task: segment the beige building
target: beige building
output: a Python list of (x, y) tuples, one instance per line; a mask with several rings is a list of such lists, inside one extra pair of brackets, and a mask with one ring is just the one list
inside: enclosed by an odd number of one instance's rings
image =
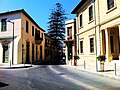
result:
[(76, 20), (74, 19), (70, 19), (72, 20), (69, 20), (65, 22), (66, 34), (66, 40), (64, 41), (66, 45), (66, 64), (69, 64), (74, 65), (74, 60), (73, 56), (76, 55), (77, 51), (76, 53)]
[(81, 0), (80, 2), (75, 8), (72, 12), (72, 14), (76, 14), (76, 21), (77, 39), (77, 53), (80, 57), (80, 59), (88, 61), (90, 63), (97, 63), (97, 61), (96, 57), (99, 55), (105, 55), (106, 57), (106, 62), (108, 63), (112, 61), (113, 60), (120, 60), (119, 56), (120, 50), (120, 11), (119, 13), (120, 7), (120, 0)]
[(16, 64), (27, 63), (33, 62), (37, 60), (44, 60), (44, 30), (40, 27), (39, 26), (23, 9), (19, 10), (11, 11), (8, 12), (0, 13), (0, 46), (0, 63), (10, 63), (10, 60), (12, 64)]

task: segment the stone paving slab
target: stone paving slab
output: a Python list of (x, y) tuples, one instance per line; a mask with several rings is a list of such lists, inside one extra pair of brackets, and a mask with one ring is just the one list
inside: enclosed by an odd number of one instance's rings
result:
[(96, 71), (96, 70), (95, 66), (89, 65), (88, 64), (84, 70), (84, 65), (73, 66), (69, 65), (67, 65), (74, 68), (80, 70), (87, 72), (92, 73), (103, 76), (113, 78), (119, 80), (120, 80), (120, 68), (118, 65), (116, 68), (116, 74), (115, 76), (115, 71), (114, 66), (108, 66), (110, 65), (106, 66), (106, 67), (104, 71), (103, 72), (99, 71)]

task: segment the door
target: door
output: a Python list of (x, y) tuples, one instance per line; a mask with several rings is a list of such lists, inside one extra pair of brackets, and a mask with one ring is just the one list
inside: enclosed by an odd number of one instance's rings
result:
[(32, 44), (32, 63), (34, 60), (34, 44)]
[(40, 59), (42, 59), (42, 46), (40, 46)]
[(31, 62), (29, 60), (29, 42), (26, 42), (26, 63), (27, 63)]
[(8, 63), (8, 45), (6, 43), (3, 47), (3, 63)]
[(38, 48), (36, 44), (36, 60), (38, 60)]

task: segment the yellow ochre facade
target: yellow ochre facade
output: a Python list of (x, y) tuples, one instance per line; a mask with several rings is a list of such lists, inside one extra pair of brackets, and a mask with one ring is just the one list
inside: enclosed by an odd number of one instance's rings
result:
[(108, 63), (114, 60), (115, 62), (115, 60), (119, 61), (120, 59), (120, 11), (119, 13), (120, 7), (120, 0), (81, 0), (79, 4), (76, 6), (72, 12), (72, 14), (76, 14), (76, 29), (77, 45), (77, 55), (79, 55), (81, 60), (85, 60), (90, 63), (96, 63), (97, 61), (96, 57), (100, 55), (105, 55), (106, 57), (106, 63)]

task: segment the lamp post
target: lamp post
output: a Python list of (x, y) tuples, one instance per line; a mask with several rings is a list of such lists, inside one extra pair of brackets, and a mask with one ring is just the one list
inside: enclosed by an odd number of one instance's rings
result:
[[(6, 21), (9, 22), (13, 24), (13, 31), (12, 42), (13, 40), (12, 47), (12, 66), (14, 63), (13, 64), (14, 58), (14, 22), (13, 22), (9, 20)], [(10, 61), (10, 63), (11, 63), (11, 62)]]

